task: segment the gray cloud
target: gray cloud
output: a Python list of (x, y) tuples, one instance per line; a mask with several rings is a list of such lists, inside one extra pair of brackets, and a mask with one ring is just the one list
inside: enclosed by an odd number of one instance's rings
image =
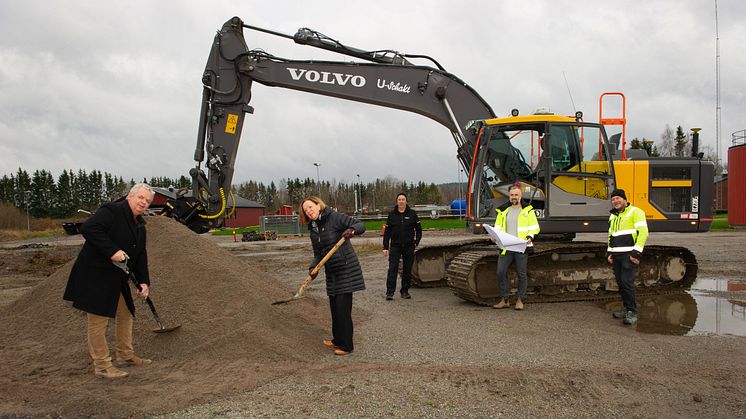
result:
[[(643, 137), (657, 140), (666, 126), (701, 127), (704, 143), (715, 147), (715, 52), (714, 3), (691, 0), (606, 2), (602, 1), (499, 1), (359, 2), (328, 1), (321, 5), (298, 1), (271, 3), (237, 1), (215, 2), (156, 2), (141, 0), (113, 3), (88, 1), (54, 2), (32, 1), (3, 3), (0, 7), (0, 172), (11, 173), (19, 166), (29, 170), (97, 169), (130, 178), (186, 175), (192, 166), (201, 89), (200, 78), (214, 33), (228, 19), (237, 14), (247, 23), (290, 34), (302, 26), (311, 27), (354, 47), (371, 49), (388, 48), (433, 56), (448, 70), (472, 85), (501, 116), (517, 106), (524, 114), (545, 106), (557, 113), (573, 113), (565, 76), (576, 107), (590, 120), (598, 119), (598, 96), (605, 91), (623, 91), (627, 97), (628, 139)], [(419, 115), (281, 89), (255, 85), (252, 102), (257, 111), (246, 119), (234, 181), (257, 180), (265, 182), (287, 178), (317, 176), (313, 161), (321, 162), (320, 174), (324, 180), (370, 180), (388, 175), (410, 181), (455, 182), (458, 172), (453, 141), (448, 130)], [(744, 49), (746, 6), (739, 0), (719, 1), (722, 78), (722, 154), (725, 158), (731, 132), (746, 128), (744, 95), (746, 56)], [(245, 32), (248, 44), (281, 56), (298, 59), (348, 59), (261, 33)]]

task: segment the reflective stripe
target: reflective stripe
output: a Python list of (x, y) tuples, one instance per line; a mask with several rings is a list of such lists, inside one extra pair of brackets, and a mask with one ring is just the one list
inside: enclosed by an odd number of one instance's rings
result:
[(647, 227), (647, 225), (646, 221), (641, 221), (634, 224), (634, 227), (638, 228), (643, 227)]
[(631, 230), (622, 230), (612, 233), (612, 236), (614, 236), (631, 235), (637, 233), (637, 230), (633, 229), (629, 229)]
[(634, 247), (633, 245), (633, 250), (635, 250), (641, 253), (642, 253), (643, 249), (641, 246), (639, 246), (635, 245)]
[(635, 246), (627, 246), (625, 247), (616, 247), (612, 248), (610, 247), (609, 246), (608, 251), (613, 253), (622, 252), (629, 252), (635, 250)]
[(524, 231), (531, 230), (539, 228), (539, 227), (538, 223), (537, 225), (533, 225), (525, 227), (520, 227), (516, 230), (519, 231)]

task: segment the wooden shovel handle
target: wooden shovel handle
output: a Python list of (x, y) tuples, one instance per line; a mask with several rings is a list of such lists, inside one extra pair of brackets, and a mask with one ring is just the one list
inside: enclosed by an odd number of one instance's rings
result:
[(343, 236), (335, 245), (322, 259), (313, 269), (304, 282), (300, 287), (297, 293), (296, 292), (296, 297), (300, 297), (304, 292), (307, 287), (313, 279), (314, 276), (317, 275), (320, 270), (333, 254), (339, 249), (346, 239)]

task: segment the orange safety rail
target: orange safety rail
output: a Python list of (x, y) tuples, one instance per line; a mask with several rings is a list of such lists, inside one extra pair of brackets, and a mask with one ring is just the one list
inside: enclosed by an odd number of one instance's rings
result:
[[(622, 143), (621, 141), (622, 154), (621, 159), (626, 161), (626, 98), (624, 94), (620, 92), (604, 92), (599, 99), (599, 123), (603, 125), (622, 125)], [(603, 100), (605, 96), (613, 96), (620, 96), (622, 101), (622, 114), (620, 118), (603, 118)], [(599, 137), (599, 156), (602, 156), (602, 143)]]

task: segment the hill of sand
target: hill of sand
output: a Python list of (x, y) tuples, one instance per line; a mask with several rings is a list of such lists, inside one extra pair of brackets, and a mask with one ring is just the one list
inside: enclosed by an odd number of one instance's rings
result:
[[(85, 315), (62, 300), (62, 295), (73, 261), (68, 263), (45, 279), (27, 295), (0, 311), (0, 356), (2, 360), (0, 379), (0, 415), (125, 416), (164, 412), (250, 389), (308, 366), (328, 352), (318, 343), (329, 334), (328, 303), (324, 300), (305, 298), (285, 305), (271, 306), (273, 301), (289, 298), (295, 291), (278, 287), (242, 261), (176, 222), (166, 218), (152, 217), (147, 219), (149, 260), (152, 286), (151, 297), (165, 325), (182, 324), (180, 329), (170, 333), (156, 334), (151, 331), (157, 326), (144, 300), (136, 298), (137, 310), (133, 335), (136, 354), (155, 360), (151, 366), (128, 369), (130, 377), (111, 381), (94, 377), (86, 346)], [(114, 324), (110, 321), (109, 332), (110, 352), (115, 355), (111, 333)]]

